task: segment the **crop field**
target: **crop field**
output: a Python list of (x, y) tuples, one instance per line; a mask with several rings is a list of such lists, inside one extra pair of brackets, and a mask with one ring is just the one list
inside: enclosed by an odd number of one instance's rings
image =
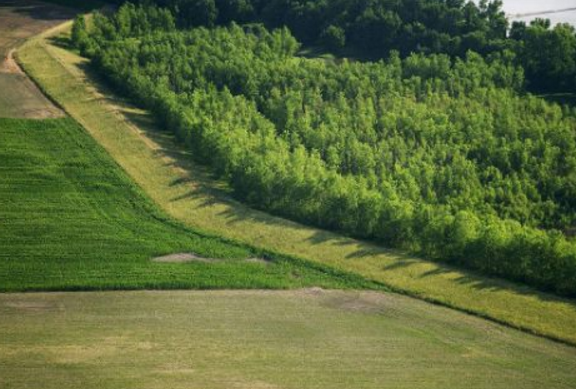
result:
[(369, 292), (344, 292), (310, 289), (301, 291), (125, 292), (29, 294), (0, 294), (0, 388), (111, 388), (187, 388), (305, 389), (396, 388), (488, 388), (492, 389), (573, 388), (576, 381), (576, 352), (574, 348), (544, 340), (448, 309), (398, 295)]
[(0, 0), (0, 91), (0, 117), (33, 118), (46, 118), (62, 116), (62, 112), (48, 100), (18, 67), (14, 60), (12, 50), (30, 37), (39, 33), (68, 19), (73, 15), (70, 10), (61, 7), (43, 4), (39, 2), (24, 0)]
[[(71, 119), (34, 120), (16, 119), (0, 119), (0, 246), (0, 291), (178, 288), (285, 288), (309, 286), (340, 287), (370, 287), (369, 283), (339, 278), (288, 260), (270, 258), (245, 246), (225, 242), (220, 239), (201, 235), (172, 221), (154, 206), (86, 132)], [(195, 254), (191, 255), (151, 261), (155, 258), (178, 253)]]
[(378, 246), (297, 224), (256, 211), (230, 199), (225, 186), (215, 181), (200, 167), (192, 162), (189, 153), (178, 147), (170, 136), (156, 127), (146, 112), (134, 108), (108, 90), (90, 73), (85, 60), (43, 38), (33, 40), (22, 49), (19, 57), (26, 69), (106, 150), (146, 193), (170, 215), (190, 226), (245, 242), (258, 247), (266, 247), (349, 272), (355, 272), (369, 279), (384, 283), (393, 289), (424, 299), (437, 302), (533, 332), (576, 344), (576, 307), (573, 300), (560, 298), (510, 283), (485, 277), (384, 249)]

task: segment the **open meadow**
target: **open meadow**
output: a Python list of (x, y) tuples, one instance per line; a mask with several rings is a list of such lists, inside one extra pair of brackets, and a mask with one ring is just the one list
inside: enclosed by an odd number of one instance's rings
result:
[(384, 387), (429, 389), (433, 388), (508, 389), (573, 388), (576, 381), (576, 352), (574, 348), (547, 341), (464, 314), (403, 296), (366, 292), (345, 292), (311, 289), (298, 291), (130, 292), (27, 294), (0, 294), (0, 387), (58, 389), (78, 388), (191, 389), (380, 389)]

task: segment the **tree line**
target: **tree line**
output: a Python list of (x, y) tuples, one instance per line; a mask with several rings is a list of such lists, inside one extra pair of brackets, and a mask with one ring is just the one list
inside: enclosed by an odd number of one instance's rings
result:
[(471, 50), (484, 55), (510, 50), (516, 57), (516, 64), (525, 68), (527, 83), (531, 90), (541, 92), (572, 92), (576, 90), (576, 32), (573, 26), (565, 24), (552, 28), (548, 20), (539, 19), (528, 25), (524, 22), (509, 22), (502, 8), (502, 0), (482, 0), (477, 3), (462, 0), (141, 0), (145, 3), (153, 3), (171, 10), (179, 27), (188, 27), (226, 25), (232, 22), (240, 24), (251, 23), (263, 23), (270, 29), (288, 26), (298, 40), (308, 45), (320, 45), (340, 55), (372, 59), (388, 58), (391, 51), (398, 51), (403, 58), (413, 53), (440, 53), (462, 58)]
[(522, 93), (525, 72), (516, 65), (513, 54), (504, 52), (485, 57), (470, 51), (461, 59), (442, 54), (413, 54), (403, 60), (398, 52), (379, 62), (329, 61), (297, 57), (300, 44), (287, 28), (271, 31), (257, 24), (178, 30), (178, 21), (169, 9), (127, 4), (110, 16), (96, 14), (90, 29), (80, 17), (73, 27), (73, 41), (114, 86), (149, 110), (188, 147), (199, 161), (211, 165), (215, 173), (228, 181), (236, 197), (256, 207), (300, 221), (415, 252), (431, 259), (447, 261), (565, 295), (576, 295), (576, 244), (560, 233), (576, 223), (576, 111)]

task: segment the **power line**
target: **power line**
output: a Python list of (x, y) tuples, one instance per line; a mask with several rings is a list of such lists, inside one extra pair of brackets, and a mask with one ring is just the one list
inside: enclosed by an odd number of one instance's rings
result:
[(576, 11), (576, 7), (571, 7), (573, 8), (567, 8), (555, 10), (550, 10), (535, 12), (516, 14), (509, 14), (508, 16), (515, 18), (527, 17), (544, 15), (553, 14), (572, 11)]

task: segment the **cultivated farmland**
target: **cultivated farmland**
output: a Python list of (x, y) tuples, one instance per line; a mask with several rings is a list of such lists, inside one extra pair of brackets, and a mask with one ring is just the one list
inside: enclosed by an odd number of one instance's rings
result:
[(402, 296), (362, 292), (304, 290), (291, 292), (231, 291), (207, 292), (148, 292), (0, 295), (0, 387), (58, 389), (110, 389), (127, 388), (150, 389), (313, 389), (449, 388), (508, 389), (573, 388), (576, 381), (576, 352), (573, 348), (546, 341), (460, 313)]
[[(68, 118), (48, 120), (0, 119), (0, 213), (1, 217), (0, 242), (0, 291), (50, 290), (216, 288), (284, 288), (308, 286), (341, 287), (370, 287), (370, 283), (333, 276), (288, 260), (276, 259), (245, 246), (226, 242), (221, 239), (199, 234), (169, 219), (151, 203), (83, 129)], [(196, 261), (153, 261), (154, 258), (180, 253), (196, 254)]]

